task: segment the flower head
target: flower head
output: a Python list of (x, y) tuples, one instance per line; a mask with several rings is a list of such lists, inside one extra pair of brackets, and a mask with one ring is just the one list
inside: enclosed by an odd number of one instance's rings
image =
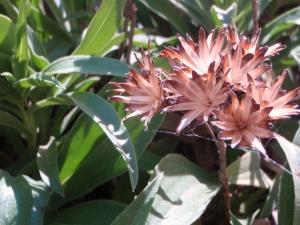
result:
[(231, 95), (232, 104), (226, 103), (223, 106), (221, 110), (213, 110), (214, 115), (220, 120), (211, 122), (214, 125), (221, 129), (219, 136), (220, 139), (229, 140), (231, 139), (231, 147), (233, 148), (237, 146), (245, 147), (250, 145), (265, 154), (265, 150), (261, 142), (260, 138), (269, 138), (274, 137), (274, 133), (270, 129), (269, 124), (267, 120), (272, 109), (272, 107), (267, 107), (260, 110), (259, 105), (252, 104), (253, 101), (251, 95), (252, 90), (251, 85), (249, 85), (245, 96), (240, 102), (233, 91)]
[[(284, 71), (281, 76), (278, 76), (273, 83), (271, 83), (272, 73), (269, 73), (266, 83), (266, 87), (258, 88), (253, 85), (252, 88), (253, 90), (251, 94), (252, 98), (256, 101), (257, 104), (260, 104), (260, 108), (273, 107), (273, 108), (269, 115), (272, 120), (276, 120), (280, 119), (289, 118), (290, 115), (296, 115), (300, 113), (300, 110), (298, 109), (296, 104), (290, 104), (289, 101), (298, 93), (300, 89), (299, 87), (287, 93), (284, 91), (280, 90), (282, 84), (286, 76), (286, 71)], [(249, 81), (252, 82), (251, 77), (249, 77)]]
[(126, 116), (123, 120), (130, 118), (135, 116), (142, 115), (141, 121), (145, 121), (145, 128), (148, 129), (147, 125), (155, 114), (161, 111), (167, 104), (166, 93), (163, 87), (159, 72), (155, 69), (153, 60), (150, 57), (150, 52), (147, 56), (141, 47), (140, 51), (142, 55), (143, 61), (141, 61), (136, 57), (141, 70), (141, 75), (135, 70), (131, 68), (129, 74), (128, 72), (129, 79), (127, 79), (121, 83), (110, 82), (110, 84), (118, 88), (110, 91), (122, 93), (127, 92), (130, 96), (123, 96), (119, 95), (108, 98), (108, 100), (126, 103), (124, 110), (128, 111), (132, 111), (132, 113)]
[(210, 32), (207, 38), (204, 29), (200, 28), (198, 39), (198, 43), (194, 43), (188, 34), (187, 37), (187, 42), (183, 37), (179, 35), (178, 36), (180, 43), (176, 48), (167, 46), (165, 50), (161, 51), (160, 56), (171, 59), (171, 60), (175, 60), (178, 67), (181, 68), (182, 66), (187, 67), (194, 71), (200, 75), (206, 74), (208, 73), (208, 69), (211, 63), (215, 60), (215, 66), (218, 66), (221, 60), (219, 54), (223, 50), (225, 37), (225, 29), (221, 29), (217, 36), (215, 40), (214, 38), (216, 29)]
[[(229, 91), (230, 91), (229, 87), (223, 87), (224, 79), (217, 75), (214, 70), (214, 62), (209, 67), (207, 75), (201, 76), (195, 73), (192, 74), (192, 78), (188, 78), (183, 71), (179, 70), (174, 70), (174, 75), (171, 79), (166, 81), (166, 87), (173, 91), (174, 96), (170, 96), (170, 98), (177, 98), (176, 104), (169, 106), (162, 111), (169, 111), (167, 112), (176, 111), (186, 111), (185, 115), (181, 119), (177, 128), (176, 133), (178, 134), (191, 122), (195, 119), (200, 122), (204, 120), (207, 121), (211, 114), (211, 110), (219, 108), (219, 105), (223, 102), (227, 100)], [(205, 77), (205, 80), (202, 78)]]

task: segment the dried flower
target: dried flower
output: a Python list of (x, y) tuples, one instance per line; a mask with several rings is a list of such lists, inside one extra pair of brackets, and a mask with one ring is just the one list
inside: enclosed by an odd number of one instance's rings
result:
[(221, 129), (219, 135), (219, 139), (227, 140), (231, 140), (231, 147), (233, 148), (237, 146), (245, 147), (250, 145), (265, 154), (265, 150), (261, 142), (260, 138), (269, 138), (274, 137), (274, 133), (270, 129), (269, 122), (268, 124), (267, 120), (272, 109), (272, 107), (267, 107), (260, 110), (259, 105), (253, 105), (252, 102), (253, 101), (251, 96), (252, 92), (251, 86), (249, 83), (245, 97), (243, 97), (240, 103), (233, 91), (231, 95), (232, 104), (225, 103), (221, 110), (213, 110), (214, 115), (221, 121), (216, 121), (210, 122), (214, 125)]
[[(176, 130), (177, 135), (191, 122), (196, 119), (199, 123), (204, 120), (207, 121), (210, 115), (212, 109), (218, 109), (221, 103), (227, 100), (230, 89), (227, 87), (223, 87), (224, 79), (222, 78), (217, 79), (216, 74), (214, 70), (214, 63), (210, 64), (207, 75), (201, 76), (195, 73), (192, 74), (192, 78), (188, 78), (183, 71), (179, 70), (174, 70), (174, 77), (170, 80), (166, 80), (166, 86), (171, 89), (177, 98), (176, 104), (169, 106), (163, 110), (168, 112), (175, 111), (187, 111), (183, 117), (182, 117)], [(205, 80), (203, 79), (205, 76)]]
[[(271, 119), (275, 120), (287, 118), (291, 115), (296, 115), (300, 113), (300, 109), (296, 109), (297, 105), (295, 104), (289, 104), (289, 101), (298, 93), (300, 89), (299, 87), (287, 93), (285, 91), (279, 90), (286, 76), (286, 71), (284, 71), (281, 76), (278, 76), (275, 81), (271, 85), (272, 73), (269, 73), (266, 83), (266, 87), (260, 88), (252, 86), (252, 91), (251, 95), (254, 100), (259, 104), (261, 109), (267, 107), (272, 106), (273, 108), (269, 115)], [(249, 79), (251, 83), (251, 78), (249, 78)]]
[(135, 70), (131, 68), (128, 74), (129, 78), (122, 83), (109, 82), (110, 84), (118, 88), (110, 91), (122, 93), (126, 92), (131, 96), (123, 96), (119, 95), (108, 98), (108, 100), (126, 103), (124, 110), (128, 111), (132, 111), (132, 113), (126, 116), (123, 120), (130, 118), (135, 116), (142, 115), (141, 121), (145, 121), (145, 126), (146, 130), (148, 127), (147, 125), (155, 114), (160, 112), (167, 104), (166, 96), (166, 92), (164, 91), (162, 81), (160, 80), (160, 76), (159, 72), (155, 69), (153, 60), (150, 57), (150, 51), (147, 56), (141, 47), (140, 51), (142, 55), (143, 62), (136, 57), (141, 70), (143, 74), (140, 74)]
[(181, 67), (187, 67), (194, 71), (200, 75), (206, 74), (208, 72), (208, 68), (213, 61), (215, 61), (215, 65), (218, 66), (221, 60), (219, 55), (223, 48), (225, 37), (225, 30), (223, 29), (219, 32), (216, 39), (214, 39), (216, 29), (210, 32), (207, 38), (204, 29), (200, 28), (198, 39), (198, 44), (193, 42), (189, 35), (187, 35), (187, 42), (183, 37), (179, 35), (178, 36), (180, 43), (176, 48), (167, 46), (165, 50), (161, 51), (160, 56), (176, 61), (176, 65), (181, 69)]

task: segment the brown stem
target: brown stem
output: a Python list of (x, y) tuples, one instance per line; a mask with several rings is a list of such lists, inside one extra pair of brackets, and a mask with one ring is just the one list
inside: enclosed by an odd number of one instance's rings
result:
[(258, 13), (258, 4), (257, 0), (252, 0), (252, 8), (253, 24), (253, 30), (256, 31), (259, 29)]
[(224, 142), (225, 141), (217, 140), (209, 124), (205, 121), (204, 123), (208, 130), (211, 136), (214, 140), (214, 141), (219, 153), (219, 159), (220, 167), (219, 174), (219, 178), (222, 184), (223, 193), (224, 197), (224, 210), (225, 208), (224, 215), (224, 220), (228, 222), (229, 224), (230, 212), (230, 207), (231, 195), (229, 191), (228, 180), (228, 178), (226, 170), (226, 146)]
[[(128, 0), (125, 7), (124, 14), (125, 18), (123, 28), (124, 33), (126, 33), (128, 29), (128, 24), (130, 19), (131, 9), (131, 0)], [(127, 39), (125, 39), (120, 45), (116, 58), (119, 59), (121, 59), (121, 57), (123, 54), (125, 50), (125, 48), (127, 44)]]
[(137, 9), (134, 3), (133, 3), (131, 7), (131, 21), (130, 30), (129, 39), (126, 55), (126, 63), (130, 64), (130, 56), (132, 48), (133, 42), (134, 33), (136, 22), (136, 13)]

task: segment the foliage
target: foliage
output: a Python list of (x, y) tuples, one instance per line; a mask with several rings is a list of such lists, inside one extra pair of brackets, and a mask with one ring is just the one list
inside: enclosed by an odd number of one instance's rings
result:
[[(180, 137), (174, 134), (180, 114), (158, 115), (153, 118), (146, 131), (139, 119), (122, 120), (127, 114), (123, 109), (123, 103), (107, 103), (107, 97), (111, 96), (109, 81), (119, 82), (136, 64), (132, 53), (128, 59), (126, 53), (131, 51), (139, 57), (138, 48), (150, 46), (154, 56), (167, 45), (175, 45), (177, 41), (176, 34), (189, 33), (195, 41), (200, 25), (207, 32), (218, 26), (225, 26), (234, 22), (239, 30), (249, 35), (253, 34), (252, 10), (251, 1), (233, 0), (216, 0), (212, 1), (196, 0), (133, 0), (137, 8), (137, 20), (133, 30), (128, 29), (134, 20), (127, 19), (129, 10), (125, 0), (30, 0), (0, 0), (0, 7), (0, 166), (0, 224), (9, 224), (142, 224), (218, 224), (222, 215), (222, 198), (221, 185), (218, 179), (217, 151), (205, 128), (197, 124), (191, 124)], [(272, 213), (278, 209), (278, 224), (298, 224), (300, 212), (299, 178), (300, 158), (300, 131), (296, 115), (291, 120), (277, 123), (274, 128), (281, 136), (264, 143), (270, 157), (286, 168), (291, 174), (281, 169), (269, 160), (250, 151), (244, 154), (244, 150), (227, 148), (227, 168), (232, 196), (231, 207), (231, 224), (250, 224), (256, 220), (267, 218), (277, 220)], [(262, 27), (260, 45), (271, 45), (279, 41), (288, 47), (271, 61), (275, 75), (279, 75), (284, 68), (288, 68), (288, 79), (284, 84), (284, 89), (291, 90), (298, 86), (300, 35), (299, 21), (300, 5), (295, 1), (259, 1), (258, 10), (259, 22)], [(161, 58), (154, 58), (155, 66), (166, 70), (170, 69), (166, 60)], [(132, 49), (123, 47), (132, 41)], [(296, 96), (293, 103), (300, 101)], [(264, 166), (260, 167), (259, 159)]]

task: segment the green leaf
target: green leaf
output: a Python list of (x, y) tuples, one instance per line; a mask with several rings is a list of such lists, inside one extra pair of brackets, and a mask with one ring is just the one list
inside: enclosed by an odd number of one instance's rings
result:
[(0, 124), (3, 125), (11, 127), (20, 132), (18, 133), (24, 134), (28, 137), (32, 138), (32, 135), (28, 130), (26, 126), (20, 121), (16, 118), (10, 114), (4, 111), (0, 110)]
[(62, 224), (78, 224), (99, 225), (100, 220), (102, 225), (110, 225), (113, 221), (119, 214), (123, 212), (126, 207), (126, 205), (116, 202), (109, 200), (97, 200), (81, 203), (69, 208), (54, 216), (45, 221), (45, 225)]
[[(290, 23), (290, 24), (299, 25), (300, 23), (300, 19), (299, 21), (300, 15), (300, 6), (298, 6), (282, 14), (276, 18), (272, 20), (264, 26), (261, 33), (261, 37), (263, 37), (261, 44), (264, 45), (270, 41), (273, 37), (273, 31), (276, 27)], [(287, 30), (288, 29), (291, 27), (287, 26)]]
[(236, 3), (232, 3), (232, 5), (228, 7), (228, 8), (224, 10), (220, 8), (215, 5), (214, 4), (211, 8), (211, 14), (214, 21), (217, 26), (226, 26), (230, 25), (233, 18), (235, 18), (237, 10), (237, 7)]
[(112, 222), (112, 225), (131, 225), (146, 224), (146, 221), (153, 203), (162, 179), (163, 177), (163, 173), (157, 175), (147, 186), (134, 200), (116, 219)]
[(21, 79), (18, 81), (14, 83), (14, 87), (18, 90), (20, 91), (20, 90), (36, 86), (47, 87), (56, 87), (60, 88), (65, 89), (65, 88), (55, 77), (47, 75), (43, 73), (38, 73), (36, 74), (29, 76), (31, 77)]
[(6, 171), (0, 170), (0, 203), (1, 207), (0, 214), (0, 225), (11, 225), (28, 224), (43, 225), (43, 212), (49, 200), (49, 190), (43, 182), (39, 181), (35, 181), (30, 178), (26, 176), (18, 176), (14, 178), (9, 175)]
[(0, 36), (0, 51), (3, 53), (10, 55), (12, 54), (12, 50), (15, 44), (15, 24), (8, 18), (7, 17), (0, 14), (0, 25), (1, 29)]
[[(294, 221), (294, 217), (295, 205), (294, 207), (295, 201), (295, 191), (293, 179), (291, 175), (285, 172), (284, 172), (282, 176), (281, 177), (279, 189), (278, 204), (278, 220), (279, 224), (298, 224), (298, 220), (297, 222)], [(287, 162), (285, 168), (289, 170), (291, 170)]]
[(227, 171), (228, 178), (230, 184), (253, 186), (261, 188), (269, 188), (272, 183), (272, 182), (268, 176), (260, 169), (260, 159), (259, 154), (260, 153), (256, 152), (249, 151), (239, 158), (234, 162), (228, 166)]
[(154, 201), (151, 211), (147, 220), (147, 224), (191, 224), (202, 215), (210, 201), (217, 193), (220, 189), (221, 185), (219, 181), (208, 173), (182, 156), (177, 154), (169, 154), (161, 160), (155, 168), (152, 178), (164, 171), (164, 178), (161, 183), (160, 187)]
[(188, 27), (185, 23), (183, 19), (178, 16), (178, 12), (174, 9), (168, 0), (161, 0), (157, 1), (149, 0), (140, 0), (142, 3), (158, 15), (172, 24), (179, 32), (183, 34), (186, 33), (190, 33), (190, 29)]
[[(294, 209), (293, 224), (297, 225), (300, 220), (300, 181), (299, 177), (300, 171), (300, 148), (287, 140), (284, 138), (278, 135), (277, 140), (283, 150), (285, 154), (291, 170), (294, 186)], [(292, 195), (290, 188), (285, 190), (287, 191), (286, 195)], [(295, 136), (294, 140), (295, 140), (299, 139), (299, 137)], [(299, 135), (299, 131), (295, 134)], [(281, 181), (281, 185), (286, 185), (282, 183)], [(288, 173), (287, 176), (291, 176)]]
[[(82, 114), (77, 120), (68, 134), (61, 148), (58, 159), (58, 163), (60, 168), (60, 176), (66, 197), (62, 198), (57, 195), (53, 195), (50, 200), (49, 209), (56, 207), (71, 200), (91, 191), (99, 185), (126, 172), (127, 168), (126, 164), (119, 153), (114, 150), (114, 146), (97, 124), (85, 114)], [(138, 118), (125, 121), (124, 124), (127, 128), (135, 148), (137, 159), (140, 157), (144, 150), (152, 140), (163, 120), (164, 115), (156, 115), (151, 121), (148, 131), (144, 131), (144, 124), (140, 122)], [(111, 103), (122, 118), (127, 114), (123, 109), (124, 105), (120, 103)], [(107, 85), (99, 93), (104, 99), (112, 94), (105, 91), (112, 87)], [(119, 83), (121, 78), (112, 80)], [(81, 182), (77, 183), (79, 179)]]
[(9, 83), (10, 82), (12, 85), (15, 81), (15, 78), (12, 74), (8, 72), (3, 72), (5, 73), (1, 73), (0, 75), (5, 77)]
[(39, 10), (34, 7), (32, 7), (32, 10), (33, 16), (35, 20), (35, 25), (37, 30), (45, 32), (51, 34), (51, 35), (60, 39), (67, 42), (73, 42), (68, 33), (59, 26), (55, 21), (39, 12)]
[(112, 38), (118, 29), (122, 20), (123, 12), (124, 8), (126, 4), (126, 0), (103, 0), (96, 14), (90, 24), (82, 41), (78, 47), (74, 52), (73, 55), (93, 55), (102, 49)]
[(28, 65), (28, 61), (27, 50), (28, 52), (27, 43), (27, 0), (23, 0), (21, 4), (18, 17), (15, 33), (15, 44), (12, 58), (13, 72), (13, 73), (17, 80), (18, 80), (27, 76)]
[(129, 71), (127, 64), (115, 59), (89, 56), (68, 56), (59, 59), (53, 62), (48, 66), (42, 70), (42, 73), (49, 75), (60, 74), (67, 74), (72, 73), (87, 74), (108, 75), (124, 77), (126, 76), (125, 73)]
[(259, 216), (259, 218), (266, 218), (270, 216), (272, 212), (276, 207), (277, 205), (277, 201), (279, 185), (281, 176), (278, 174), (277, 174), (273, 181), (273, 183), (271, 187), (270, 188), (268, 196), (264, 204), (264, 205), (261, 210)]
[(57, 156), (58, 154), (54, 137), (50, 137), (50, 138), (49, 142), (45, 145), (41, 145), (38, 150), (37, 157), (37, 164), (39, 171), (41, 177), (45, 184), (51, 188), (51, 190), (64, 197), (64, 194), (60, 183), (58, 166), (57, 163)]
[(137, 184), (138, 178), (138, 167), (134, 147), (128, 132), (127, 130), (121, 121), (118, 115), (108, 102), (103, 99), (97, 95), (87, 92), (75, 92), (68, 95), (78, 107), (82, 110), (88, 115), (99, 125), (109, 138), (122, 156), (127, 165), (131, 182), (132, 187), (133, 191)]
[(256, 217), (259, 212), (259, 210), (255, 211), (249, 218), (245, 219), (243, 219), (235, 217), (231, 212), (230, 214), (230, 218), (232, 225), (252, 225), (254, 220), (255, 220)]

